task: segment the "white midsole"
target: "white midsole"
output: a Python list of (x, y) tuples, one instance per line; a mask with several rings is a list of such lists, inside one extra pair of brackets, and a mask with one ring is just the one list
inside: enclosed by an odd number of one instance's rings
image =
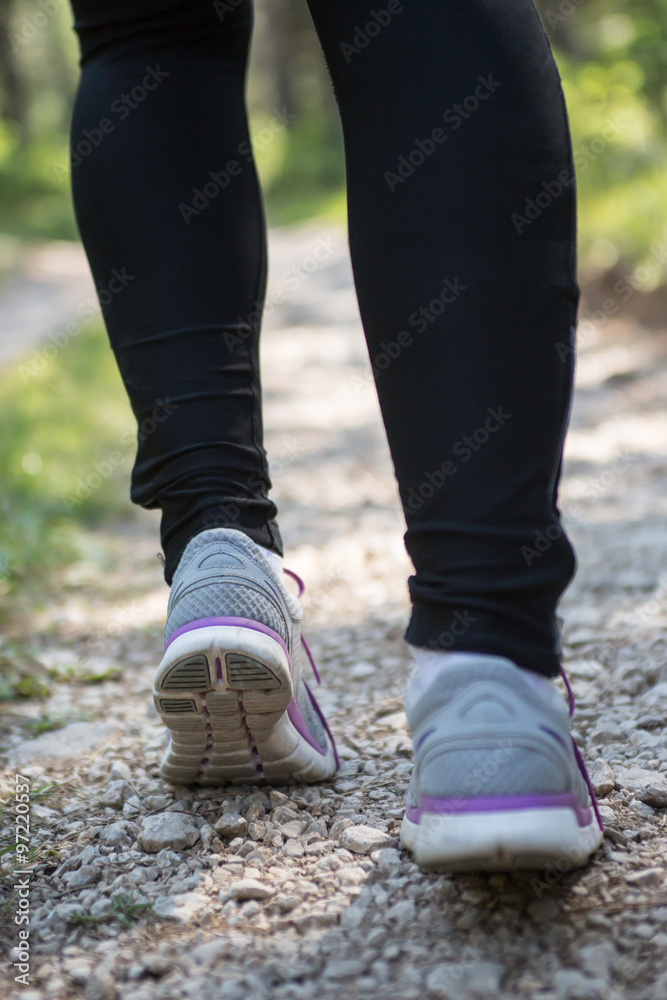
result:
[(573, 809), (565, 808), (538, 808), (452, 815), (423, 813), (419, 823), (414, 823), (405, 816), (401, 828), (401, 844), (414, 852), (418, 863), (427, 867), (450, 863), (456, 864), (468, 861), (497, 859), (500, 865), (502, 858), (531, 857), (561, 859), (571, 867), (581, 866), (602, 841), (602, 832), (593, 817), (588, 825), (580, 827)]
[[(259, 767), (265, 780), (317, 781), (335, 774), (336, 764), (332, 744), (327, 739), (325, 752), (321, 753), (298, 731), (286, 711), (294, 692), (289, 657), (279, 640), (260, 631), (243, 626), (211, 625), (191, 629), (176, 637), (166, 650), (155, 677), (154, 702), (172, 736), (161, 765), (160, 774), (170, 782), (184, 784), (194, 782), (213, 785), (257, 780)], [(235, 667), (225, 662), (228, 654), (247, 656), (261, 673), (257, 676), (230, 673)], [(207, 664), (187, 662), (203, 656)], [(237, 695), (242, 696), (242, 712), (238, 711)], [(266, 667), (266, 685), (261, 672)]]

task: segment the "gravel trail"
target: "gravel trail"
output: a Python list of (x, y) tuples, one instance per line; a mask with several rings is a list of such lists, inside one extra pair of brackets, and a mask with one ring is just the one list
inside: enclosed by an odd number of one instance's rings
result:
[[(607, 836), (588, 867), (571, 871), (567, 857), (547, 872), (458, 876), (422, 874), (397, 841), (412, 757), (401, 700), (409, 662), (402, 637), (409, 610), (406, 583), (411, 568), (402, 544), (403, 522), (356, 308), (344, 232), (311, 226), (272, 234), (269, 307), (263, 343), (266, 440), (289, 566), (306, 580), (305, 631), (324, 681), (317, 693), (338, 740), (344, 767), (334, 781), (310, 787), (172, 788), (156, 776), (165, 736), (150, 697), (168, 596), (157, 558), (157, 516), (147, 512), (98, 534), (90, 558), (63, 571), (60, 601), (37, 611), (32, 633), (38, 657), (46, 665), (87, 665), (89, 681), (55, 684), (49, 702), (12, 705), (4, 729), (4, 801), (8, 802), (15, 772), (30, 778), (31, 802), (30, 985), (15, 984), (11, 946), (18, 944), (11, 863), (6, 862), (5, 997), (100, 1000), (224, 1000), (363, 998), (469, 1000), (667, 998), (667, 827), (667, 457), (667, 335), (614, 317), (582, 338), (561, 505), (579, 556), (579, 572), (562, 603), (566, 662), (577, 700), (575, 731), (599, 793)], [(28, 740), (24, 723), (47, 712), (68, 724)], [(5, 813), (3, 843), (12, 832)], [(549, 539), (536, 540), (535, 559)]]

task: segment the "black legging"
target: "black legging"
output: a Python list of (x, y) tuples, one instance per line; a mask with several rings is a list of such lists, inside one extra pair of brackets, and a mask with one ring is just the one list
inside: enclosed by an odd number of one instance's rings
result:
[[(554, 606), (574, 571), (573, 551), (560, 526), (555, 494), (571, 390), (573, 334), (578, 297), (575, 260), (575, 205), (570, 140), (560, 82), (544, 31), (530, 0), (308, 0), (329, 69), (343, 124), (347, 171), (350, 248), (360, 310), (407, 523), (406, 546), (417, 572), (409, 579), (413, 610), (406, 637), (413, 645), (501, 654), (549, 676), (560, 669)], [(78, 223), (97, 287), (103, 290), (103, 315), (140, 430), (130, 497), (145, 508), (161, 508), (167, 583), (189, 538), (213, 525), (235, 526), (278, 553), (282, 551), (263, 447), (258, 362), (259, 314), (266, 279), (265, 226), (258, 179), (249, 152), (243, 85), (252, 20), (251, 0), (73, 0), (82, 53), (82, 76), (72, 126), (72, 181)]]

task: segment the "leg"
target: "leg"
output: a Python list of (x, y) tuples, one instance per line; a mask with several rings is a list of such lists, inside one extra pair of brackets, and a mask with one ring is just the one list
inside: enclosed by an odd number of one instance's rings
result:
[(421, 655), (405, 703), (416, 756), (400, 838), (424, 867), (452, 869), (540, 867), (566, 856), (573, 865), (583, 864), (602, 839), (592, 791), (570, 739), (568, 709), (550, 680), (560, 668), (554, 606), (573, 572), (573, 552), (559, 522), (556, 489), (571, 390), (571, 349), (578, 295), (575, 267), (575, 210), (570, 142), (559, 78), (532, 0), (401, 0), (372, 11), (360, 0), (309, 0), (339, 102), (346, 144), (350, 245), (359, 303), (407, 523), (406, 545), (417, 571), (409, 582), (414, 611), (406, 636)]
[(108, 289), (103, 316), (139, 426), (139, 446), (133, 475), (132, 499), (146, 507), (161, 507), (166, 580), (174, 583), (169, 599), (164, 655), (155, 679), (154, 702), (171, 734), (160, 772), (169, 782), (214, 785), (263, 779), (312, 781), (333, 775), (339, 761), (329, 729), (303, 674), (310, 658), (301, 636), (301, 604), (283, 585), (281, 547), (262, 442), (258, 342), (265, 283), (265, 229), (260, 193), (250, 149), (243, 90), (252, 15), (250, 0), (224, 6), (220, 18), (210, 0), (147, 0), (119, 6), (106, 0), (73, 0), (82, 51), (82, 77), (73, 119), (73, 186), (77, 218), (98, 289)]
[[(361, 313), (407, 524), (406, 545), (417, 572), (409, 581), (414, 608), (406, 639), (415, 646), (499, 654), (535, 671), (554, 677), (560, 669), (554, 606), (573, 573), (573, 552), (561, 526), (554, 496), (571, 390), (571, 343), (578, 297), (575, 267), (575, 222), (570, 143), (559, 78), (539, 19), (530, 0), (470, 0), (464, 4), (435, 0), (404, 0), (393, 15), (385, 4), (375, 19), (361, 0), (308, 0), (328, 63), (342, 118), (346, 146), (350, 246)], [(545, 202), (545, 183), (558, 192), (535, 220), (521, 222), (527, 198)]]
[(260, 544), (282, 553), (263, 446), (258, 351), (259, 326), (265, 288), (265, 226), (259, 186), (251, 154), (244, 102), (244, 83), (252, 17), (250, 0), (219, 17), (212, 3), (146, 0), (120, 5), (104, 0), (72, 0), (82, 52), (82, 74), (72, 122), (72, 184), (78, 224), (98, 289), (110, 289), (102, 312), (140, 430), (131, 495), (136, 504), (162, 510), (162, 540), (169, 583), (188, 540), (204, 528), (217, 524), (239, 528)]

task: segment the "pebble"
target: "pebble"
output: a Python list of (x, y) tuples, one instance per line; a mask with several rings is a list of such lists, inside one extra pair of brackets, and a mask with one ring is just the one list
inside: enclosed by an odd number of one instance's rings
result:
[(109, 771), (109, 775), (111, 779), (119, 779), (129, 782), (132, 776), (130, 768), (126, 762), (117, 759), (112, 761)]
[(449, 964), (441, 963), (436, 965), (428, 971), (425, 984), (428, 996), (434, 998), (434, 1000), (452, 1000), (458, 979), (460, 978), (460, 967)]
[(617, 819), (617, 814), (611, 807), (600, 803), (599, 808), (600, 816), (605, 826), (615, 823)]
[(45, 923), (46, 927), (57, 927), (61, 922), (66, 923), (74, 918), (85, 915), (85, 909), (81, 904), (74, 902), (65, 902), (55, 905), (46, 918)]
[(387, 872), (391, 872), (397, 869), (401, 862), (400, 852), (394, 848), (382, 848), (373, 851), (370, 856), (371, 860), (375, 862), (380, 870)]
[(641, 888), (650, 888), (662, 885), (665, 879), (665, 869), (656, 867), (645, 869), (632, 871), (625, 873), (625, 881), (629, 884)]
[(238, 837), (244, 837), (248, 829), (248, 821), (237, 812), (226, 812), (221, 815), (214, 825), (215, 831), (225, 837), (231, 839)]
[(77, 985), (85, 985), (89, 979), (91, 974), (92, 964), (83, 959), (79, 958), (72, 960), (64, 960), (63, 965), (73, 982)]
[(294, 819), (280, 824), (280, 831), (283, 836), (287, 838), (297, 838), (303, 833), (305, 825), (304, 821), (296, 819)]
[(338, 980), (341, 979), (358, 978), (364, 972), (365, 968), (364, 963), (358, 960), (351, 959), (345, 960), (337, 960), (326, 964), (323, 971), (325, 978)]
[(127, 781), (121, 779), (110, 781), (99, 798), (100, 805), (115, 809), (121, 809), (126, 799), (134, 795), (134, 791)]
[(245, 878), (235, 881), (230, 885), (228, 895), (229, 897), (238, 901), (243, 900), (264, 900), (269, 898), (275, 893), (273, 888), (253, 878)]
[(125, 825), (120, 823), (113, 823), (100, 829), (99, 839), (101, 843), (107, 846), (122, 846), (131, 844), (131, 839), (128, 835)]
[(85, 886), (97, 883), (102, 878), (102, 872), (100, 868), (92, 865), (84, 865), (76, 871), (65, 877), (66, 884), (70, 890), (83, 888)]
[(667, 705), (667, 682), (663, 681), (646, 691), (639, 699), (644, 706), (663, 708)]
[(164, 849), (181, 850), (191, 846), (199, 839), (200, 834), (191, 816), (187, 814), (174, 812), (165, 813), (144, 817), (141, 823), (137, 839), (143, 850), (150, 853), (156, 853)]
[(667, 776), (659, 772), (635, 766), (619, 767), (615, 770), (616, 786), (621, 789), (626, 789), (633, 792), (639, 800), (651, 806), (660, 807), (667, 806)]
[(211, 900), (206, 894), (195, 892), (185, 892), (166, 897), (162, 897), (153, 903), (153, 912), (158, 916), (179, 921), (187, 924), (192, 918), (211, 905)]
[(596, 796), (603, 797), (607, 795), (614, 790), (615, 784), (614, 773), (610, 765), (604, 759), (600, 758), (592, 763), (588, 769), (591, 780)]
[(577, 958), (584, 971), (590, 975), (602, 977), (607, 975), (610, 968), (618, 958), (616, 949), (612, 941), (602, 941), (595, 944), (589, 944), (579, 949), (576, 953)]
[(385, 847), (393, 847), (396, 843), (396, 839), (385, 832), (364, 824), (349, 826), (341, 832), (339, 841), (342, 846), (357, 854), (370, 855), (373, 851)]

